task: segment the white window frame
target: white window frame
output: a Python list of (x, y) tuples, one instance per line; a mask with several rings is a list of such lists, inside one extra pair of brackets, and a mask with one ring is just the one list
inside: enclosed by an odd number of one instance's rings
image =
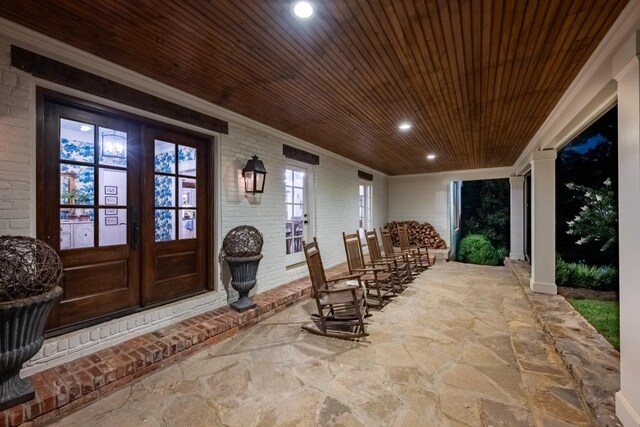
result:
[(360, 235), (363, 245), (366, 245), (366, 241), (365, 230), (371, 230), (372, 226), (372, 209), (373, 187), (372, 183), (369, 181), (360, 181), (358, 188), (358, 232)]
[[(296, 161), (288, 158), (283, 170), (283, 181), (286, 170), (301, 171), (305, 172), (304, 187), (304, 213), (306, 217), (307, 224), (304, 224), (302, 239), (303, 241), (310, 242), (313, 238), (315, 227), (314, 215), (315, 209), (314, 199), (315, 170), (313, 166), (306, 163)], [(303, 251), (287, 255), (285, 250), (285, 263), (286, 267), (292, 267), (305, 262)], [(282, 209), (286, 211), (286, 200)], [(286, 212), (285, 214), (285, 224), (286, 222)]]

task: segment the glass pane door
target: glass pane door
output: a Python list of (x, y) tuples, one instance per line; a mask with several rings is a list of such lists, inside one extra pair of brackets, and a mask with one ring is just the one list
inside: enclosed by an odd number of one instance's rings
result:
[(208, 281), (207, 244), (207, 210), (208, 154), (209, 140), (160, 128), (148, 127), (145, 132), (146, 163), (143, 167), (146, 178), (143, 190), (143, 233), (144, 303), (165, 300), (205, 290)]
[(139, 176), (133, 167), (132, 154), (139, 152), (139, 126), (129, 121), (67, 103), (58, 103), (55, 98), (43, 100), (39, 98), (38, 103), (42, 105), (43, 125), (38, 131), (38, 196), (37, 200), (38, 226), (37, 235), (58, 250), (64, 266), (63, 297), (55, 307), (47, 325), (47, 331), (95, 319), (138, 306), (140, 298), (140, 252), (131, 242), (130, 223), (132, 204), (139, 200)]
[(119, 245), (127, 245), (127, 132), (100, 126), (93, 123), (77, 121), (61, 118), (60, 123), (60, 202), (60, 250), (68, 250)]
[(196, 167), (197, 149), (165, 141), (154, 140), (154, 191), (155, 209), (154, 214), (155, 242), (165, 242), (180, 239), (192, 239), (196, 237), (196, 225), (197, 203), (196, 190), (197, 186)]
[(306, 225), (308, 224), (307, 203), (308, 196), (307, 179), (307, 171), (303, 168), (288, 166), (285, 171), (285, 252), (287, 260), (287, 265), (293, 264), (304, 261), (303, 249), (302, 246), (303, 240), (307, 240), (305, 233)]

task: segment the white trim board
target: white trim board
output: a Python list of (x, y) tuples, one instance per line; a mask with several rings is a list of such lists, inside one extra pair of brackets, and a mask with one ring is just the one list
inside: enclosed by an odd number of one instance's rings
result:
[(455, 180), (465, 180), (491, 179), (484, 176), (491, 176), (497, 178), (506, 178), (512, 175), (513, 167), (501, 167), (497, 168), (486, 168), (478, 169), (456, 170), (428, 173), (417, 174), (397, 175), (389, 176), (388, 180), (399, 180), (421, 178), (435, 178), (441, 176), (449, 179), (451, 176), (460, 178)]
[(624, 396), (621, 391), (620, 391), (615, 394), (616, 406), (616, 415), (625, 427), (640, 427), (640, 415), (637, 413), (635, 411), (628, 401)]

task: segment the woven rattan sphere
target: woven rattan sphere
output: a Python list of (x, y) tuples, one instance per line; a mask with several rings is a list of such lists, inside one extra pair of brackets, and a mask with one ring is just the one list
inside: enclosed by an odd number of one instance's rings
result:
[(60, 283), (62, 278), (62, 263), (55, 250), (42, 241), (27, 236), (0, 236), (0, 302), (17, 300), (47, 293)]
[(263, 236), (254, 226), (243, 225), (234, 228), (228, 232), (223, 241), (223, 250), (226, 256), (235, 257), (250, 257), (259, 255), (261, 253), (263, 244)]

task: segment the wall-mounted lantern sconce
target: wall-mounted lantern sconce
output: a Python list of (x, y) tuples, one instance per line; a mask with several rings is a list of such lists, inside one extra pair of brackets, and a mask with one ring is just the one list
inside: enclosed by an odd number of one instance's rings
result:
[(265, 178), (267, 172), (262, 161), (258, 157), (257, 155), (253, 155), (252, 159), (248, 160), (245, 167), (242, 172), (245, 182), (245, 192), (250, 194), (263, 193), (265, 182)]

